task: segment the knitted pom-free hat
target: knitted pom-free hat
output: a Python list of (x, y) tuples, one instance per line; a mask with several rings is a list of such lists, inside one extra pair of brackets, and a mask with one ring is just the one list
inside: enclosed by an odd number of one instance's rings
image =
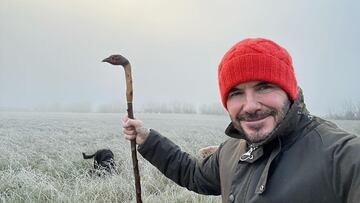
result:
[(266, 81), (277, 85), (285, 91), (288, 95), (290, 100), (294, 101), (298, 93), (297, 81), (296, 80), (291, 57), (285, 49), (274, 42), (270, 40), (262, 38), (248, 38), (237, 43), (224, 55), (218, 67), (218, 83), (222, 102), (225, 108), (227, 108), (227, 99), (229, 90), (240, 83), (251, 81)]

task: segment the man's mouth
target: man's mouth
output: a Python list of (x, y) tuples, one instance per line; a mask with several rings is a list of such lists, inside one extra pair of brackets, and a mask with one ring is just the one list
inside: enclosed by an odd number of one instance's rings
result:
[(239, 122), (243, 129), (244, 128), (251, 131), (259, 131), (264, 127), (267, 120), (268, 119), (273, 115), (269, 114), (260, 114), (262, 115), (258, 115), (245, 118), (247, 119), (243, 119)]
[(241, 122), (255, 122), (260, 121), (270, 116), (275, 116), (276, 112), (270, 109), (269, 110), (259, 111), (252, 113), (242, 113), (238, 116), (238, 120)]
[(243, 119), (242, 120), (242, 121), (249, 122), (253, 122), (260, 121), (268, 117), (269, 116), (271, 115), (269, 114), (263, 114), (265, 115), (260, 115), (255, 117), (251, 117)]

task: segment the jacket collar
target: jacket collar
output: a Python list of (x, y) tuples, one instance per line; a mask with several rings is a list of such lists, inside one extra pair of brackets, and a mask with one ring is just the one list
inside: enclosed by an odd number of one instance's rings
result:
[(292, 140), (297, 133), (292, 133), (297, 130), (303, 126), (298, 125), (303, 115), (309, 115), (305, 105), (303, 95), (301, 88), (299, 88), (298, 95), (296, 99), (291, 106), (289, 110), (284, 118), (280, 123), (271, 133), (266, 139), (258, 143), (250, 143), (246, 138), (244, 132), (235, 128), (231, 122), (225, 130), (225, 134), (231, 137), (239, 139), (243, 139), (247, 140), (248, 144), (254, 146), (260, 146), (270, 142), (278, 137), (283, 141), (288, 142)]

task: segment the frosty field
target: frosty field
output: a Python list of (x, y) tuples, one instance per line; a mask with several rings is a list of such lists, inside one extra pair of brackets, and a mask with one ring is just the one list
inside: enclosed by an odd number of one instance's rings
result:
[[(0, 202), (135, 202), (135, 192), (129, 142), (123, 139), (121, 132), (121, 114), (31, 113), (0, 112)], [(229, 121), (226, 116), (186, 115), (164, 114), (135, 114), (136, 117), (143, 120), (147, 127), (156, 129), (179, 145), (182, 149), (195, 157), (198, 157), (197, 151), (203, 146), (220, 144), (226, 137), (223, 132)], [(165, 177), (139, 155), (138, 157), (140, 170), (143, 202), (220, 202), (220, 197), (198, 195), (176, 185)], [(92, 160), (86, 160), (82, 158), (81, 152), (92, 153), (101, 148), (110, 148), (114, 153), (117, 166), (120, 174), (103, 178), (96, 178), (87, 176), (87, 172), (92, 166)], [(360, 134), (360, 121), (335, 121), (343, 128), (354, 133)]]
[[(130, 143), (123, 138), (121, 132), (121, 120), (122, 114), (84, 114), (62, 113), (12, 113), (0, 112), (0, 202), (134, 202), (135, 193), (131, 157)], [(227, 122), (227, 118), (217, 116), (136, 114), (136, 116), (144, 121), (147, 126), (158, 130), (176, 142), (186, 151), (197, 157), (197, 150), (202, 147), (219, 143), (225, 139), (223, 128)], [(178, 186), (159, 173), (156, 168), (151, 165), (138, 155), (142, 189), (142, 198), (144, 202), (219, 202), (219, 197), (209, 197), (196, 194)], [(92, 166), (92, 160), (83, 160), (81, 152), (92, 153), (101, 148), (109, 148), (114, 152), (116, 161), (120, 174), (106, 178), (93, 178), (86, 176), (87, 172)]]

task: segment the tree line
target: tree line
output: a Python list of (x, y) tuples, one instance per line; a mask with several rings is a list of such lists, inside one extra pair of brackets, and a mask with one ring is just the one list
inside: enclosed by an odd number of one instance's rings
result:
[(335, 111), (329, 110), (328, 114), (324, 117), (331, 119), (338, 120), (360, 120), (360, 102), (356, 103), (355, 103), (351, 101), (345, 101), (342, 106), (342, 108), (341, 110)]
[[(150, 102), (142, 106), (134, 108), (135, 112), (142, 113), (168, 113), (191, 114), (225, 115), (227, 114), (224, 108), (220, 102), (216, 102), (208, 104), (202, 104), (196, 105), (192, 103), (182, 102)], [(127, 108), (125, 103), (116, 102), (94, 106), (89, 103), (84, 102), (82, 103), (74, 103), (66, 104), (54, 103), (54, 104), (38, 106), (33, 108), (8, 108), (0, 107), (0, 111), (25, 111), (48, 112), (63, 112), (86, 113), (125, 113)], [(356, 103), (349, 101), (345, 101), (339, 111), (329, 110), (327, 114), (323, 116), (328, 119), (341, 120), (360, 120), (360, 102)]]
[[(40, 105), (32, 108), (18, 108), (0, 107), (0, 111), (5, 111), (38, 112), (62, 112), (85, 113), (125, 113), (127, 108), (126, 104), (122, 102), (115, 102), (104, 104), (97, 105), (95, 106), (90, 103), (84, 102), (77, 103), (72, 103), (66, 104), (56, 103), (44, 105)], [(204, 114), (221, 115), (226, 113), (223, 107), (220, 103), (205, 104), (197, 105), (191, 103), (183, 102), (150, 102), (146, 104), (135, 108), (134, 107), (135, 112), (142, 113), (168, 113), (191, 114)]]

